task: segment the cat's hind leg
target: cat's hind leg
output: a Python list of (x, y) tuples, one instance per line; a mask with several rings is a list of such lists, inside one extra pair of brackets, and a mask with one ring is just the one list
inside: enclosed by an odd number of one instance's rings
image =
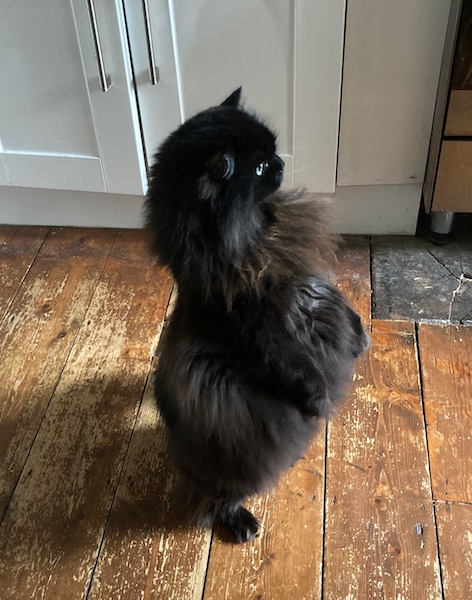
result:
[(226, 533), (233, 542), (241, 543), (251, 541), (257, 537), (260, 529), (260, 524), (253, 514), (246, 509), (239, 503), (226, 504), (220, 507), (215, 517), (215, 525)]
[(205, 527), (215, 526), (223, 535), (233, 542), (241, 543), (253, 540), (257, 535), (260, 529), (259, 521), (246, 509), (242, 505), (243, 498), (239, 496), (213, 491), (210, 485), (182, 475), (174, 491), (175, 507), (179, 517), (187, 523), (193, 523)]

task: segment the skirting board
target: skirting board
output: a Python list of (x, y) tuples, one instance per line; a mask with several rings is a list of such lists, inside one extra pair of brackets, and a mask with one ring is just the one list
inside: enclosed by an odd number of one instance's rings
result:
[(335, 227), (339, 233), (348, 234), (387, 235), (415, 235), (422, 193), (422, 184), (393, 184), (391, 185), (352, 186), (338, 186), (333, 197), (335, 213)]
[[(137, 196), (7, 187), (0, 187), (0, 224), (25, 225), (132, 228), (140, 228), (143, 223), (143, 199)], [(387, 234), (413, 235), (415, 231), (421, 195), (421, 185), (417, 184), (397, 185), (351, 186), (338, 187), (335, 194), (331, 196), (335, 212), (335, 228), (339, 233), (376, 235)]]

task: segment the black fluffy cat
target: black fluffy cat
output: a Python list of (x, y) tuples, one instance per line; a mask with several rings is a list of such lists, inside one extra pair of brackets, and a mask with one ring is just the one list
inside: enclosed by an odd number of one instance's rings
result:
[(326, 278), (326, 266), (334, 250), (334, 239), (326, 230), (322, 206), (302, 192), (280, 192), (284, 163), (276, 153), (276, 137), (260, 120), (240, 107), (240, 88), (224, 102), (189, 119), (162, 144), (155, 158), (146, 206), (147, 222), (153, 233), (154, 249), (163, 264), (169, 266), (178, 285), (178, 300), (163, 337), (155, 381), (156, 401), (168, 428), (170, 453), (181, 476), (177, 495), (181, 511), (195, 523), (220, 526), (238, 543), (255, 538), (260, 523), (242, 504), (247, 497), (275, 484), (283, 471), (291, 466), (303, 453), (316, 430), (319, 418), (329, 417), (352, 378), (353, 360), (367, 349), (369, 342), (359, 317)]

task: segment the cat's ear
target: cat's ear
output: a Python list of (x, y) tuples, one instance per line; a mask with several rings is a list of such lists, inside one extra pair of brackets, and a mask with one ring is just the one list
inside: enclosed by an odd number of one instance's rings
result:
[(242, 87), (237, 88), (232, 94), (221, 103), (221, 106), (228, 106), (238, 108), (240, 104), (241, 99)]
[(208, 160), (205, 164), (209, 172), (214, 179), (228, 181), (233, 174), (235, 167), (235, 159), (233, 153), (229, 150), (224, 151), (219, 151)]

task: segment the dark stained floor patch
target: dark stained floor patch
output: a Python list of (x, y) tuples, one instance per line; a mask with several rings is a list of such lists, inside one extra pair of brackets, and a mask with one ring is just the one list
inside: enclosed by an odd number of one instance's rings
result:
[(434, 246), (427, 238), (395, 236), (372, 237), (372, 255), (373, 319), (406, 319), (418, 321), (436, 321), (467, 324), (472, 325), (472, 239), (455, 239), (445, 246)]

